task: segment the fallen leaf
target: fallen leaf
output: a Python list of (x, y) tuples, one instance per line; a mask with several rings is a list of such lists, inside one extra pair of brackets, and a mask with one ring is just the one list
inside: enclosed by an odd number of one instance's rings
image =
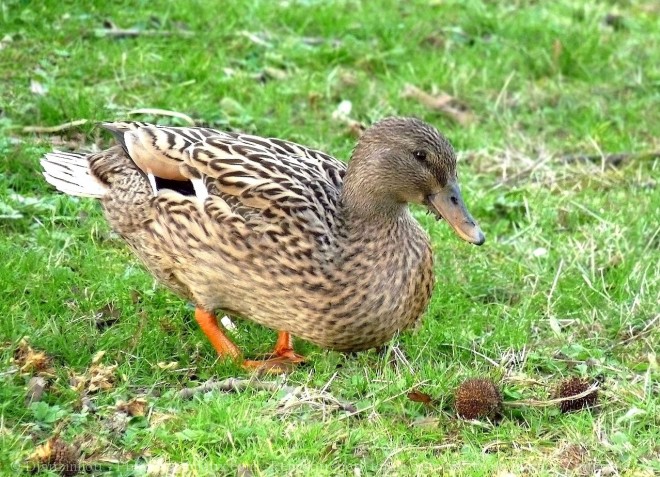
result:
[(118, 365), (95, 365), (90, 368), (89, 372), (90, 378), (87, 388), (89, 392), (94, 392), (98, 390), (107, 390), (113, 387), (115, 380), (114, 373)]
[(93, 357), (91, 366), (82, 374), (73, 374), (70, 378), (69, 382), (71, 387), (78, 392), (91, 393), (101, 390), (107, 390), (113, 387), (116, 379), (115, 372), (117, 365), (105, 365), (98, 363), (105, 353), (105, 351), (100, 351)]
[(427, 36), (422, 40), (422, 44), (430, 47), (439, 49), (444, 47), (446, 43), (446, 40), (442, 32), (435, 32)]
[(150, 427), (156, 427), (167, 421), (175, 418), (175, 415), (166, 413), (158, 412), (152, 412), (149, 417), (149, 423)]
[(101, 350), (96, 353), (95, 354), (92, 358), (92, 364), (97, 364), (103, 357), (106, 353), (106, 351), (105, 350)]
[(130, 418), (128, 414), (122, 411), (118, 411), (113, 413), (109, 416), (103, 421), (105, 427), (112, 433), (118, 436), (122, 435), (125, 431), (128, 425)]
[(10, 34), (5, 34), (1, 40), (0, 38), (0, 50), (1, 50), (7, 47), (13, 40), (13, 39)]
[(485, 444), (482, 448), (482, 452), (485, 454), (493, 454), (501, 452), (506, 449), (511, 447), (511, 443), (508, 441), (500, 440), (496, 440)]
[(237, 327), (230, 318), (229, 316), (225, 315), (220, 320), (224, 328), (231, 332), (235, 332), (237, 331)]
[(254, 33), (247, 31), (241, 31), (237, 33), (246, 38), (255, 44), (267, 48), (272, 48), (273, 44), (268, 40), (271, 40), (271, 36), (267, 33), (263, 32), (258, 33)]
[(174, 333), (176, 329), (175, 325), (172, 322), (171, 318), (169, 317), (164, 317), (159, 319), (159, 325), (162, 330), (167, 333)]
[(411, 424), (413, 427), (417, 427), (425, 429), (434, 429), (439, 427), (440, 420), (436, 417), (428, 416), (424, 416), (415, 419)]
[(561, 337), (562, 333), (561, 330), (561, 325), (556, 317), (550, 315), (549, 320), (549, 325), (556, 337)]
[(363, 134), (366, 129), (366, 126), (362, 123), (358, 121), (354, 120), (350, 120), (348, 124), (348, 133), (352, 136), (358, 138)]
[(337, 38), (313, 37), (299, 37), (300, 42), (305, 45), (311, 47), (316, 47), (321, 45), (325, 45), (329, 46), (333, 48), (338, 48), (343, 45), (343, 41)]
[(147, 466), (138, 466), (139, 470), (143, 472), (139, 475), (145, 475), (149, 477), (170, 477), (187, 476), (191, 475), (191, 470), (189, 464), (185, 463), (170, 463), (161, 458), (157, 458), (145, 464)]
[(84, 412), (92, 413), (96, 412), (97, 408), (96, 406), (88, 396), (83, 396), (81, 399), (81, 410)]
[(120, 312), (119, 308), (115, 306), (114, 302), (110, 302), (106, 304), (95, 313), (93, 317), (94, 324), (99, 331), (102, 331), (110, 327), (119, 321), (120, 317)]
[(517, 477), (517, 474), (514, 474), (510, 472), (507, 470), (501, 470), (496, 473), (498, 474), (494, 474), (494, 477)]
[(337, 106), (335, 110), (332, 114), (332, 118), (336, 120), (343, 120), (347, 119), (352, 111), (352, 102), (349, 100), (342, 100)]
[(179, 366), (177, 361), (172, 361), (170, 362), (159, 362), (157, 363), (157, 367), (164, 370), (172, 370)]
[(356, 137), (360, 137), (362, 133), (366, 130), (366, 126), (360, 122), (351, 118), (350, 114), (352, 110), (352, 103), (348, 100), (343, 100), (338, 105), (334, 112), (332, 113), (332, 117), (335, 121), (343, 123), (347, 125), (350, 134)]
[(35, 80), (31, 80), (30, 83), (30, 91), (34, 94), (41, 96), (47, 95), (46, 94), (48, 90), (43, 84)]
[(421, 392), (417, 390), (413, 390), (407, 393), (408, 399), (414, 402), (418, 402), (422, 403), (426, 405), (432, 404), (433, 400), (431, 396), (425, 393)]
[(7, 220), (15, 220), (23, 218), (25, 216), (21, 212), (17, 210), (10, 205), (0, 201), (0, 219)]
[(139, 416), (144, 416), (147, 407), (147, 403), (146, 399), (142, 398), (134, 398), (126, 402), (124, 401), (119, 401), (116, 405), (117, 411), (123, 412), (127, 414), (132, 417)]
[(13, 362), (19, 367), (19, 371), (23, 373), (36, 373), (41, 376), (54, 376), (54, 371), (51, 365), (51, 359), (45, 352), (39, 351), (35, 351), (29, 344), (25, 337), (20, 340), (17, 348), (14, 353)]
[(633, 407), (627, 411), (626, 414), (620, 417), (615, 421), (616, 425), (620, 425), (627, 421), (631, 421), (640, 416), (645, 416), (647, 413), (647, 411), (636, 407)]
[(356, 87), (359, 83), (359, 79), (357, 75), (354, 71), (342, 69), (339, 73), (338, 77), (341, 85), (347, 88)]
[(462, 125), (467, 125), (473, 122), (475, 118), (473, 114), (469, 109), (466, 104), (462, 102), (450, 95), (443, 92), (433, 95), (422, 90), (410, 84), (406, 84), (400, 96), (405, 99), (414, 99), (416, 100), (431, 110), (439, 111), (452, 120)]
[(271, 67), (268, 66), (264, 68), (263, 73), (267, 78), (277, 80), (284, 80), (288, 77), (288, 73), (284, 70), (279, 68)]
[(43, 377), (37, 376), (33, 376), (29, 381), (27, 387), (27, 391), (25, 401), (26, 406), (29, 406), (31, 403), (40, 401), (43, 394), (47, 385), (46, 381)]
[(251, 477), (254, 475), (248, 466), (242, 464), (238, 466), (236, 473), (237, 477)]
[(220, 107), (222, 111), (228, 115), (233, 116), (237, 116), (241, 115), (245, 113), (245, 108), (236, 100), (232, 98), (228, 97), (223, 97), (220, 101)]

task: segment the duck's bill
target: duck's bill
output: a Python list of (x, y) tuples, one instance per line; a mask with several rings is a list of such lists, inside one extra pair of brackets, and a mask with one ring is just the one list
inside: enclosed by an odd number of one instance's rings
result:
[(439, 218), (445, 219), (461, 239), (476, 245), (482, 245), (485, 241), (485, 237), (477, 223), (470, 214), (467, 209), (462, 198), (459, 186), (456, 182), (450, 182), (440, 192), (431, 195), (427, 197), (427, 205), (432, 212)]

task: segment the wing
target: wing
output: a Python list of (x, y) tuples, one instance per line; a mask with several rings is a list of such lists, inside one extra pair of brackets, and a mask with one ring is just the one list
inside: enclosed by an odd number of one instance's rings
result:
[(240, 215), (248, 226), (263, 233), (291, 233), (291, 227), (301, 233), (310, 234), (322, 243), (326, 243), (335, 226), (336, 211), (346, 166), (331, 156), (295, 143), (278, 139), (268, 139), (250, 135), (225, 132), (204, 128), (163, 127), (134, 122), (104, 124), (105, 128), (113, 132), (126, 152), (142, 171), (163, 179), (202, 182), (211, 202), (219, 200), (224, 204), (216, 204), (214, 209)]

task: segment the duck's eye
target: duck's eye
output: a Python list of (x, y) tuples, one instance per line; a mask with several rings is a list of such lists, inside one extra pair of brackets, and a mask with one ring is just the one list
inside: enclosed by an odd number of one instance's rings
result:
[(425, 151), (421, 150), (418, 150), (413, 152), (413, 156), (418, 160), (421, 161), (426, 161), (427, 157), (427, 155)]

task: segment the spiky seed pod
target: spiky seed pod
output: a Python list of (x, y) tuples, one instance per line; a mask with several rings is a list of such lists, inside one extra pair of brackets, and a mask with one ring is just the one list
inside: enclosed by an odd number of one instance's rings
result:
[[(561, 382), (555, 394), (556, 397), (560, 398), (564, 398), (580, 394), (586, 391), (590, 388), (591, 384), (587, 381), (577, 377), (572, 377)], [(559, 406), (562, 413), (566, 413), (578, 411), (582, 409), (592, 407), (597, 403), (598, 397), (598, 391), (594, 389), (594, 391), (581, 398), (567, 400), (560, 403)]]
[(464, 419), (494, 418), (499, 414), (502, 402), (501, 394), (493, 381), (489, 379), (477, 378), (465, 380), (458, 388), (455, 393), (455, 406), (458, 416)]
[(55, 470), (63, 476), (68, 477), (76, 475), (80, 471), (79, 456), (79, 451), (78, 447), (67, 443), (59, 439), (59, 437), (55, 436), (42, 445), (38, 447), (29, 459), (31, 467), (35, 470), (44, 467)]
[(53, 445), (53, 458), (51, 463), (52, 467), (60, 472), (60, 474), (67, 477), (76, 475), (80, 469), (79, 468), (79, 452), (78, 448), (65, 442), (60, 440), (56, 440)]

